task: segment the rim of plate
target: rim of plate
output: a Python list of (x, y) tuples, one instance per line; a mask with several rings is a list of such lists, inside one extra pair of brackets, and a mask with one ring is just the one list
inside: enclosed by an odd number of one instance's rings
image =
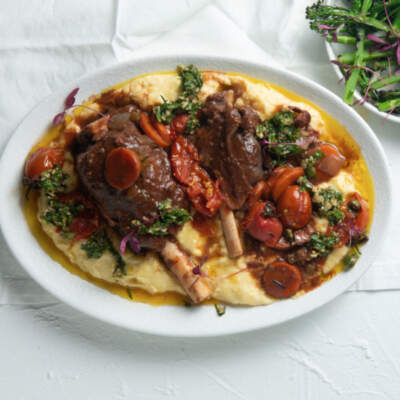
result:
[[(136, 331), (150, 334), (175, 337), (201, 337), (227, 335), (261, 329), (291, 320), (314, 310), (330, 301), (355, 283), (369, 268), (381, 247), (391, 219), (392, 195), (390, 172), (383, 148), (371, 129), (361, 117), (338, 97), (327, 89), (309, 79), (292, 72), (260, 63), (225, 57), (187, 54), (143, 57), (110, 66), (85, 76), (60, 88), (43, 100), (25, 117), (9, 140), (0, 160), (0, 205), (0, 223), (4, 238), (15, 257), (32, 278), (56, 297), (78, 310), (108, 323)], [(68, 93), (76, 87), (80, 87), (78, 102), (115, 84), (145, 73), (176, 69), (176, 64), (196, 64), (199, 68), (241, 73), (278, 85), (313, 102), (344, 125), (359, 145), (367, 164), (374, 183), (375, 197), (375, 208), (369, 241), (363, 248), (363, 253), (355, 267), (349, 271), (339, 274), (319, 287), (298, 298), (278, 301), (268, 306), (246, 307), (229, 306), (224, 317), (217, 317), (213, 306), (194, 307), (162, 306), (156, 307), (123, 299), (72, 274), (52, 259), (40, 246), (28, 228), (22, 209), (20, 185), (25, 158), (31, 148), (45, 132), (53, 116), (59, 112)]]

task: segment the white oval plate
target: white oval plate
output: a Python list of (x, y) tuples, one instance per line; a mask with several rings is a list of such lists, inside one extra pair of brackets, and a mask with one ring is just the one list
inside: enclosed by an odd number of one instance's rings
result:
[[(253, 330), (274, 325), (295, 318), (319, 307), (343, 292), (364, 274), (381, 248), (390, 219), (391, 201), (391, 187), (387, 162), (382, 147), (369, 127), (356, 112), (342, 102), (340, 98), (318, 84), (291, 72), (256, 63), (226, 58), (199, 56), (167, 56), (163, 57), (148, 57), (113, 66), (87, 76), (58, 90), (35, 107), (18, 127), (8, 144), (0, 162), (0, 222), (5, 239), (18, 261), (37, 282), (58, 298), (79, 310), (115, 325), (138, 331), (160, 335), (194, 337), (223, 335)], [(172, 306), (154, 307), (146, 304), (131, 302), (112, 294), (73, 275), (53, 260), (41, 248), (28, 228), (21, 206), (21, 189), (20, 185), (25, 157), (31, 148), (45, 132), (54, 115), (62, 109), (63, 102), (69, 92), (76, 87), (80, 87), (77, 102), (112, 85), (144, 73), (175, 69), (178, 64), (188, 65), (192, 63), (200, 68), (243, 73), (253, 77), (272, 82), (312, 101), (346, 126), (360, 146), (369, 168), (375, 185), (376, 201), (370, 240), (363, 248), (363, 253), (355, 268), (345, 273), (341, 273), (320, 287), (295, 300), (289, 299), (263, 307), (228, 307), (224, 317), (218, 317), (213, 307), (206, 306), (189, 308)]]

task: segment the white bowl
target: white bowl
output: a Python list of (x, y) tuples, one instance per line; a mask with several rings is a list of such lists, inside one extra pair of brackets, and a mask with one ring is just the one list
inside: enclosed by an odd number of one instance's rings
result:
[[(385, 112), (379, 111), (379, 109), (369, 102), (365, 101), (362, 106), (377, 115), (383, 119), (392, 121), (400, 124), (400, 116), (392, 115)], [(349, 46), (340, 44), (333, 44), (325, 40), (325, 46), (328, 54), (329, 60), (337, 60), (337, 54), (341, 53), (344, 48), (348, 50)], [(334, 70), (340, 81), (344, 82), (344, 76), (339, 66), (331, 63)], [(362, 100), (362, 96), (357, 89), (354, 94), (355, 100), (359, 102)], [(342, 6), (342, 2), (338, 1), (333, 1), (331, 0), (327, 2), (328, 5), (335, 4)]]
[[(323, 87), (294, 73), (261, 64), (227, 58), (200, 56), (165, 56), (137, 59), (96, 72), (60, 89), (37, 105), (21, 123), (8, 143), (0, 162), (0, 222), (5, 239), (18, 261), (37, 282), (59, 299), (92, 316), (116, 325), (138, 331), (161, 335), (194, 337), (223, 335), (253, 330), (274, 325), (297, 317), (317, 308), (331, 300), (357, 281), (366, 271), (382, 246), (390, 219), (391, 201), (391, 188), (388, 165), (382, 148), (371, 129), (355, 111), (343, 103), (341, 99)], [(291, 299), (280, 301), (266, 307), (228, 307), (226, 314), (222, 317), (217, 316), (213, 307), (208, 306), (187, 308), (172, 306), (157, 307), (129, 301), (112, 294), (73, 275), (53, 260), (41, 248), (29, 229), (21, 207), (21, 189), (20, 185), (25, 157), (31, 148), (45, 132), (52, 117), (60, 111), (67, 94), (75, 87), (80, 87), (77, 103), (111, 85), (148, 72), (175, 69), (176, 65), (194, 63), (200, 68), (243, 73), (267, 81), (272, 82), (312, 101), (346, 126), (361, 148), (374, 182), (376, 195), (375, 212), (369, 241), (363, 248), (363, 254), (354, 268), (338, 275), (320, 287), (295, 300)]]

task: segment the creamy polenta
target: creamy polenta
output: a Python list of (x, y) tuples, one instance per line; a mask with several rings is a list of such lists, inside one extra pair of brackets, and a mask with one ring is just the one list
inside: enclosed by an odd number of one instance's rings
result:
[[(82, 246), (88, 238), (73, 238), (61, 232), (59, 226), (49, 223), (43, 216), (49, 208), (49, 199), (43, 191), (39, 196), (31, 196), (26, 208), (28, 220), (33, 231), (50, 255), (71, 271), (118, 294), (140, 301), (161, 304), (181, 304), (187, 301), (186, 291), (156, 251), (150, 250), (137, 254), (129, 249), (120, 255), (127, 267), (124, 274), (115, 274), (115, 258), (111, 252), (106, 251), (96, 258), (90, 258)], [(234, 100), (232, 106), (239, 109), (250, 106), (262, 120), (269, 120), (279, 111), (288, 107), (307, 111), (310, 116), (309, 129), (318, 133), (320, 141), (334, 144), (346, 159), (346, 163), (334, 177), (314, 185), (314, 192), (331, 187), (342, 193), (343, 197), (356, 193), (368, 200), (370, 212), (373, 210), (373, 187), (367, 167), (359, 148), (343, 126), (310, 102), (274, 85), (242, 75), (211, 71), (203, 71), (201, 75), (203, 83), (198, 94), (199, 101), (203, 104), (209, 96), (222, 91), (232, 91)], [(260, 262), (260, 256), (255, 252), (245, 252), (237, 257), (230, 257), (220, 220), (215, 214), (212, 237), (197, 229), (193, 220), (189, 221), (178, 227), (175, 237), (176, 243), (195, 265), (201, 264), (201, 277), (210, 288), (211, 300), (230, 304), (245, 305), (268, 305), (276, 299), (267, 292), (259, 278), (249, 266)], [(128, 99), (144, 111), (166, 102), (174, 102), (180, 96), (181, 81), (177, 73), (172, 72), (147, 74), (113, 88), (113, 96)], [(66, 145), (71, 135), (78, 135), (85, 127), (81, 121), (96, 119), (97, 115), (103, 108), (99, 96), (92, 96), (85, 105), (90, 108), (81, 108), (70, 114), (62, 125), (50, 131), (36, 148), (42, 145)], [(325, 257), (319, 284), (342, 269), (342, 261), (350, 249), (351, 243), (334, 249)], [(68, 175), (65, 192), (73, 192), (79, 189), (79, 180), (71, 153), (67, 149), (62, 169)], [(314, 215), (313, 227), (317, 233), (326, 234), (330, 229), (328, 218)], [(102, 220), (101, 225), (106, 231), (114, 249), (120, 249), (121, 236)], [(262, 263), (269, 264), (280, 258), (279, 254), (272, 253), (262, 257)], [(301, 287), (296, 297), (311, 288)], [(240, 232), (242, 242), (244, 233)], [(152, 297), (160, 300), (153, 302)]]

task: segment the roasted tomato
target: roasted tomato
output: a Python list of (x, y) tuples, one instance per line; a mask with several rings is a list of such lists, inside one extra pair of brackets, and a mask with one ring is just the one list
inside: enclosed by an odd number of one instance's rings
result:
[(71, 232), (76, 233), (74, 240), (84, 239), (89, 237), (93, 233), (99, 229), (100, 223), (99, 213), (95, 204), (88, 199), (79, 192), (72, 192), (74, 193), (69, 193), (59, 196), (58, 200), (63, 203), (74, 202), (78, 202), (82, 203), (84, 207), (82, 211), (78, 215), (74, 217), (69, 227)]
[(175, 116), (171, 124), (171, 129), (175, 134), (176, 136), (183, 135), (185, 132), (187, 124), (189, 120), (189, 116), (186, 114), (180, 114), (176, 116)]
[[(350, 215), (347, 217), (353, 217), (353, 224), (360, 232), (364, 232), (366, 230), (369, 220), (369, 207), (368, 202), (364, 199), (357, 193), (353, 193), (347, 198), (346, 205), (349, 210)], [(352, 205), (354, 209), (351, 210)]]
[(160, 136), (166, 141), (170, 143), (174, 140), (175, 140), (177, 135), (176, 134), (174, 130), (173, 129), (172, 130), (170, 125), (166, 125), (159, 122), (158, 121), (154, 114), (152, 114), (151, 118), (151, 122), (152, 124), (156, 129)]
[(278, 201), (280, 197), (286, 189), (289, 186), (295, 183), (298, 178), (304, 174), (303, 168), (299, 167), (293, 168), (289, 167), (286, 168), (280, 173), (275, 182), (272, 191), (272, 197), (275, 202), (279, 202)]
[(115, 188), (121, 190), (127, 189), (136, 182), (140, 174), (141, 168), (141, 162), (136, 152), (130, 149), (122, 147), (119, 147), (114, 149), (108, 154), (105, 165), (105, 175), (109, 184)]
[(222, 197), (219, 188), (218, 182), (213, 182), (208, 174), (199, 164), (199, 156), (196, 147), (182, 136), (179, 136), (171, 147), (170, 159), (174, 176), (177, 180), (186, 186), (187, 194), (190, 200), (198, 212), (210, 217), (216, 213), (222, 202)]
[(252, 237), (263, 242), (268, 246), (273, 247), (277, 244), (282, 234), (283, 227), (281, 222), (278, 218), (274, 217), (269, 217), (264, 215), (267, 202), (259, 202), (253, 206), (246, 217), (244, 225), (247, 230)]
[(265, 181), (259, 181), (254, 187), (248, 198), (247, 203), (247, 205), (249, 209), (251, 208), (263, 197), (267, 199), (269, 195), (269, 192), (268, 187)]
[(41, 173), (47, 170), (53, 169), (56, 164), (62, 166), (64, 159), (64, 152), (61, 148), (49, 147), (42, 147), (37, 150), (32, 154), (30, 156), (26, 162), (25, 167), (25, 176), (30, 179), (35, 180), (39, 179)]
[(330, 179), (337, 174), (344, 165), (345, 159), (333, 145), (327, 144), (323, 144), (316, 149), (316, 151), (319, 150), (325, 155), (315, 163), (316, 177), (312, 180), (314, 184), (326, 181)]
[(275, 298), (287, 298), (292, 296), (299, 290), (301, 282), (301, 275), (297, 267), (282, 261), (277, 261), (267, 266), (261, 278), (262, 280), (262, 284), (267, 294)]
[(310, 195), (306, 190), (300, 192), (300, 187), (297, 185), (288, 186), (280, 198), (277, 207), (281, 220), (286, 227), (294, 229), (299, 229), (305, 226), (310, 221), (312, 210), (312, 205)]
[(161, 147), (166, 147), (170, 145), (171, 141), (167, 134), (160, 134), (159, 130), (156, 129), (152, 124), (149, 115), (145, 112), (141, 112), (140, 114), (139, 123), (140, 127), (145, 134), (152, 139), (155, 143)]

